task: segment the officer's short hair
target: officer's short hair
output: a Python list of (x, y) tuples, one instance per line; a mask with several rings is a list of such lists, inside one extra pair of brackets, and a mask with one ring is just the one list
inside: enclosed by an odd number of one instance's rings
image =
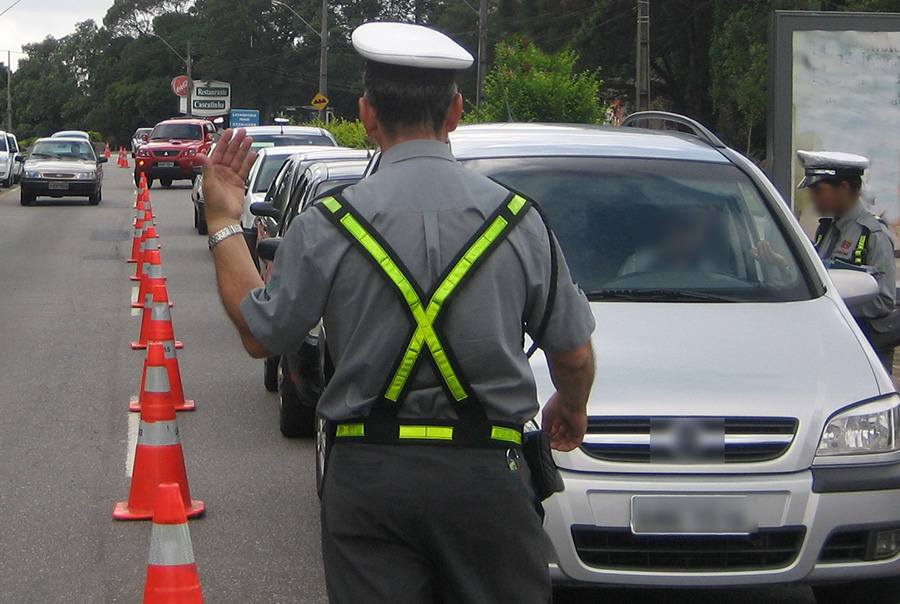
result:
[(861, 191), (863, 184), (861, 176), (855, 175), (836, 175), (838, 176), (828, 177), (819, 182), (834, 187), (840, 187), (845, 181), (849, 185), (852, 191), (857, 194)]
[(383, 76), (373, 69), (366, 69), (364, 80), (365, 91), (364, 96), (376, 113), (380, 126), (385, 129), (388, 135), (395, 136), (397, 132), (406, 128), (427, 128), (439, 132), (446, 118), (447, 112), (458, 91), (455, 81), (422, 78), (418, 81), (401, 81)]

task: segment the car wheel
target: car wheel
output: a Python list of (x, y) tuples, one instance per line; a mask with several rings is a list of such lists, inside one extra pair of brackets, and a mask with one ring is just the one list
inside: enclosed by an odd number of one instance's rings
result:
[(317, 494), (321, 500), (323, 491), (327, 466), (327, 460), (330, 453), (332, 441), (329, 435), (328, 424), (323, 418), (316, 418), (316, 480)]
[(9, 189), (12, 185), (13, 181), (13, 177), (14, 176), (10, 175), (0, 183), (4, 187)]
[(198, 227), (197, 227), (199, 235), (208, 235), (208, 227), (205, 215), (205, 210), (198, 210)]
[(95, 206), (99, 204), (102, 200), (102, 188), (98, 188), (96, 192), (90, 195), (88, 199), (90, 205), (94, 205)]
[(160, 178), (160, 183), (163, 187), (167, 188), (171, 187), (173, 183), (173, 179), (171, 178)]
[(199, 217), (197, 208), (194, 205), (193, 212), (193, 225), (195, 229), (199, 229)]
[(140, 182), (140, 174), (139, 172), (135, 172), (134, 175), (134, 183), (135, 187), (138, 187)]
[(304, 438), (312, 436), (315, 432), (315, 407), (304, 405), (298, 394), (296, 386), (287, 372), (287, 360), (282, 358), (280, 376), (280, 404), (279, 425), (281, 434), (287, 438)]
[(892, 578), (873, 579), (834, 585), (818, 585), (812, 587), (816, 604), (900, 604), (900, 577), (890, 577)]
[(267, 391), (272, 392), (279, 392), (279, 378), (278, 374), (280, 365), (280, 356), (277, 356), (264, 359), (264, 384)]
[(148, 189), (152, 188), (154, 181), (154, 179), (149, 177), (147, 179), (147, 187)]
[(29, 206), (36, 201), (36, 195), (35, 193), (24, 188), (20, 188), (20, 202), (22, 206)]

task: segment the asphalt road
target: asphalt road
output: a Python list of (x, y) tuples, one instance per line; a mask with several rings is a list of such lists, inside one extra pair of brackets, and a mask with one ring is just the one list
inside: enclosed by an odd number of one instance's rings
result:
[[(129, 424), (128, 399), (138, 392), (143, 353), (130, 350), (128, 343), (137, 336), (139, 321), (129, 309), (131, 265), (127, 264), (134, 195), (130, 170), (107, 166), (103, 202), (96, 208), (81, 200), (42, 200), (32, 207), (20, 207), (17, 189), (0, 191), (0, 604), (138, 602), (142, 594), (151, 524), (113, 521), (111, 514), (115, 502), (127, 498), (129, 483), (126, 472)], [(186, 344), (179, 357), (186, 395), (197, 401), (197, 412), (178, 414), (192, 495), (207, 502), (208, 514), (189, 524), (206, 602), (227, 604), (326, 603), (319, 551), (318, 501), (315, 494), (313, 442), (284, 440), (277, 431), (277, 398), (263, 389), (261, 362), (246, 357), (218, 301), (206, 240), (193, 230), (188, 186), (151, 190), (177, 337)], [(732, 603), (811, 604), (811, 591), (801, 588), (716, 591), (560, 590), (556, 602)]]

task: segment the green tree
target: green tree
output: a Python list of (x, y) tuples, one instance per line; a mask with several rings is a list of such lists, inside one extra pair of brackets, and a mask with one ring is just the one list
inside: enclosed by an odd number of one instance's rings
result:
[(575, 51), (562, 51), (550, 54), (544, 52), (526, 38), (512, 38), (497, 45), (495, 49), (495, 62), (493, 68), (486, 78), (483, 108), (473, 112), (472, 119), (479, 121), (505, 121), (598, 123), (603, 115), (603, 109), (599, 97), (601, 82), (596, 71), (576, 72), (575, 67), (579, 57)]

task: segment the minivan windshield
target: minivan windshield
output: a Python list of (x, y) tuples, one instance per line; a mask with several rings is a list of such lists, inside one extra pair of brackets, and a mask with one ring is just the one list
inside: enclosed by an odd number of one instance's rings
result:
[(167, 123), (156, 126), (153, 130), (150, 136), (150, 140), (202, 140), (203, 136), (202, 128), (196, 124)]
[(255, 150), (268, 147), (289, 146), (335, 146), (334, 141), (327, 136), (319, 135), (277, 134), (259, 134), (252, 135), (253, 141), (251, 148)]
[(254, 193), (262, 193), (266, 192), (285, 161), (292, 153), (286, 155), (274, 154), (268, 154), (261, 158), (262, 163), (259, 168), (256, 177), (256, 181), (253, 186)]
[(796, 256), (775, 216), (751, 180), (734, 165), (684, 161), (606, 158), (531, 158), (475, 159), (465, 164), (536, 200), (545, 211), (575, 278), (591, 300), (673, 302), (765, 302), (809, 299), (811, 291)]
[(91, 146), (87, 141), (58, 139), (47, 139), (49, 140), (37, 141), (32, 147), (29, 154), (29, 159), (72, 160), (97, 161)]

